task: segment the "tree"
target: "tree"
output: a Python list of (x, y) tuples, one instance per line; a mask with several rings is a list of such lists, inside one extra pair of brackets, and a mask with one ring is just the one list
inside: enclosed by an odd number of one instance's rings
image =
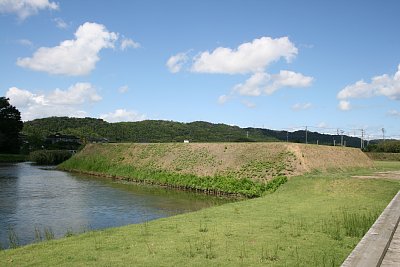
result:
[(18, 153), (20, 148), (20, 141), (19, 134), (23, 127), (23, 123), (22, 122), (20, 113), (17, 108), (9, 104), (9, 99), (4, 97), (0, 97), (0, 153)]

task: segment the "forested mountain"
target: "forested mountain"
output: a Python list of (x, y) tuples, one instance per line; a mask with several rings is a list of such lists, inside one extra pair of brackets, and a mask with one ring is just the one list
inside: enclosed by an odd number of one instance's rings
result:
[[(235, 126), (231, 126), (224, 124), (216, 124), (200, 121), (188, 123), (183, 123), (170, 121), (154, 120), (148, 120), (136, 122), (129, 122), (109, 123), (101, 119), (85, 118), (51, 117), (50, 118), (38, 119), (24, 123), (23, 133), (31, 145), (38, 146), (43, 142), (48, 135), (56, 133), (78, 136), (84, 142), (89, 142), (93, 140), (105, 138), (112, 142), (183, 142), (183, 140), (190, 140), (190, 142), (238, 142), (253, 141), (257, 142), (262, 141), (284, 141), (306, 143), (306, 131), (302, 131), (288, 132), (257, 128), (242, 128)], [(333, 145), (335, 139), (337, 145), (340, 144), (341, 136), (323, 134), (307, 131), (307, 143), (316, 143), (328, 145)], [(344, 136), (344, 140), (347, 146), (360, 147), (360, 139), (352, 137)]]

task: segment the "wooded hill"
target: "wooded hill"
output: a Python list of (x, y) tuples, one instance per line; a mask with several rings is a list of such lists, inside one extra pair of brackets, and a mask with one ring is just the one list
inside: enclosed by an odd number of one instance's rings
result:
[[(262, 142), (285, 141), (300, 143), (306, 143), (306, 133), (304, 130), (292, 132), (280, 131), (258, 128), (241, 128), (237, 126), (232, 126), (224, 124), (216, 124), (200, 121), (185, 123), (171, 121), (153, 120), (148, 120), (136, 122), (129, 122), (109, 123), (101, 119), (87, 118), (51, 117), (47, 118), (30, 121), (24, 123), (23, 134), (32, 147), (41, 146), (47, 136), (51, 134), (57, 133), (69, 135), (75, 135), (85, 142), (89, 142), (105, 138), (110, 142), (133, 142), (146, 143), (181, 142), (188, 140), (191, 142)], [(328, 145), (332, 145), (336, 139), (336, 145), (340, 145), (341, 135), (330, 135), (307, 131), (307, 138), (308, 143)], [(347, 146), (356, 147), (360, 147), (360, 139), (355, 137), (343, 136)]]

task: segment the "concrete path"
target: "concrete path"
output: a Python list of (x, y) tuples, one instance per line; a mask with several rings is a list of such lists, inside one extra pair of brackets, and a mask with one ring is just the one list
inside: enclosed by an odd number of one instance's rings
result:
[(400, 227), (398, 226), (387, 251), (383, 259), (381, 266), (384, 267), (399, 267), (400, 265)]

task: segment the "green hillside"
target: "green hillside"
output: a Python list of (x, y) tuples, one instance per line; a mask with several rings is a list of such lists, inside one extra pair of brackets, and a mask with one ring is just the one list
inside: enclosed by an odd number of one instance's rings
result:
[[(185, 123), (171, 121), (155, 120), (148, 120), (136, 122), (129, 122), (109, 123), (101, 119), (85, 118), (51, 117), (50, 118), (38, 119), (24, 123), (23, 133), (31, 144), (40, 148), (45, 137), (51, 134), (58, 133), (77, 136), (83, 140), (89, 141), (94, 139), (105, 138), (112, 142), (130, 142), (149, 143), (172, 142), (183, 142), (183, 140), (189, 140), (192, 142), (249, 142), (254, 141), (258, 142), (285, 141), (300, 143), (306, 143), (306, 134), (305, 130), (292, 132), (280, 131), (258, 128), (241, 128), (237, 126), (232, 126), (224, 124), (217, 124), (200, 121)], [(341, 137), (338, 135), (330, 135), (307, 131), (307, 143), (317, 143), (327, 145), (333, 145), (333, 139), (338, 145)], [(352, 137), (344, 136), (347, 146), (356, 147), (360, 147), (360, 139)]]

